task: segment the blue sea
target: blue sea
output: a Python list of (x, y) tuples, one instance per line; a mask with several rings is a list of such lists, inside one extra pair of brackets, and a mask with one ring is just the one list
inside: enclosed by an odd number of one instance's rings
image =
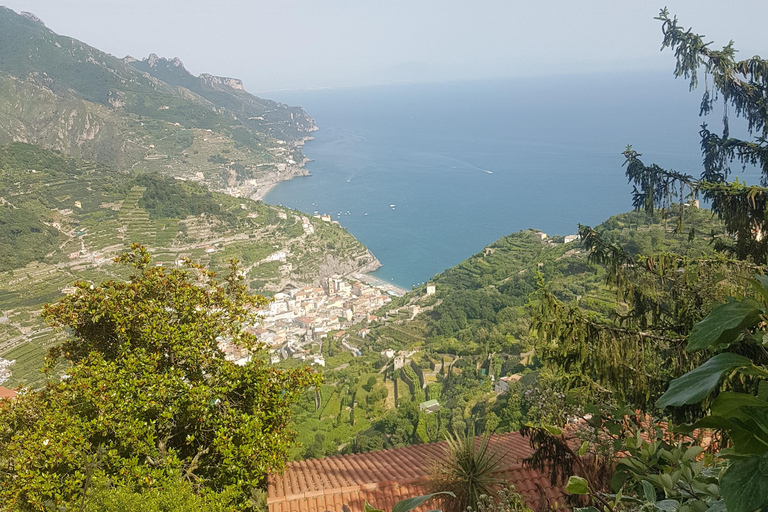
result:
[(329, 213), (370, 249), (384, 265), (373, 275), (408, 289), (459, 262), (506, 234), (535, 227), (551, 235), (576, 234), (578, 224), (596, 225), (612, 215), (631, 209), (631, 188), (624, 175), (622, 150), (629, 144), (643, 154), (643, 161), (698, 176), (702, 170), (698, 131), (703, 120), (719, 127), (718, 114), (705, 119), (698, 117), (701, 91), (689, 92), (687, 83), (665, 72), (630, 75), (590, 75), (429, 84), (379, 86), (273, 93), (271, 98), (304, 107), (321, 128), (303, 150), (312, 161), (306, 166), (313, 175), (278, 184), (264, 200), (311, 213)]

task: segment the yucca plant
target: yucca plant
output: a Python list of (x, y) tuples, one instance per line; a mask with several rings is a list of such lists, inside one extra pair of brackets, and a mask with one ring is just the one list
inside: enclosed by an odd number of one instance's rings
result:
[(434, 461), (430, 471), (429, 489), (452, 492), (453, 496), (443, 498), (443, 511), (448, 512), (463, 512), (470, 506), (474, 508), (483, 495), (496, 499), (500, 488), (505, 481), (502, 476), (504, 454), (494, 450), (490, 445), (490, 436), (487, 432), (482, 438), (476, 438), (472, 429), (467, 435), (447, 435), (444, 457)]

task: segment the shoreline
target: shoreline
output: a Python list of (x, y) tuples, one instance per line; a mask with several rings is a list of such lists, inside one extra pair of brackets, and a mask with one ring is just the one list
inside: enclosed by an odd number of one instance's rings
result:
[(286, 173), (286, 177), (283, 179), (281, 175), (278, 179), (273, 178), (266, 181), (262, 184), (260, 184), (256, 190), (247, 196), (250, 199), (257, 201), (263, 201), (264, 197), (276, 186), (284, 182), (290, 181), (298, 177), (308, 177), (313, 175), (306, 169), (305, 164), (300, 165), (302, 166), (291, 168), (291, 173)]
[[(291, 168), (286, 178), (266, 182), (263, 187), (260, 186), (255, 192), (249, 195), (250, 199), (259, 201), (263, 201), (266, 196), (272, 189), (281, 183), (293, 180), (298, 177), (312, 176), (305, 165), (313, 160), (305, 157), (304, 161), (297, 166)], [(412, 291), (381, 279), (365, 272), (353, 272), (349, 277), (381, 289), (395, 296), (400, 297)], [(378, 264), (375, 268), (379, 268), (381, 265), (375, 255), (369, 251), (374, 260)], [(314, 137), (308, 137), (298, 145), (303, 146), (304, 142), (314, 140)], [(307, 212), (302, 212), (308, 215), (312, 215)]]
[(249, 198), (255, 201), (263, 201), (263, 199), (278, 183), (274, 183), (269, 185), (264, 189), (258, 189), (258, 191), (252, 194), (251, 194)]
[(367, 273), (361, 273), (357, 272), (350, 275), (353, 278), (372, 286), (380, 288), (396, 296), (400, 297), (411, 291), (391, 283), (385, 281), (375, 276), (373, 276)]

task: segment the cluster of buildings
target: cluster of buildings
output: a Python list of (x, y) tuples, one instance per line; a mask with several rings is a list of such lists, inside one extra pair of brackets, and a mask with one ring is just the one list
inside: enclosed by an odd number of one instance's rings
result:
[[(549, 244), (554, 245), (554, 243), (549, 237), (546, 233), (539, 231), (534, 231), (534, 236), (543, 242)], [(571, 243), (579, 240), (579, 234), (572, 234), (570, 235), (564, 235), (562, 243), (565, 244)]]
[[(323, 340), (333, 331), (343, 338), (346, 333), (345, 329), (352, 324), (376, 320), (375, 311), (392, 300), (389, 294), (380, 288), (356, 281), (351, 282), (337, 275), (322, 279), (322, 286), (298, 288), (290, 287), (275, 295), (269, 305), (255, 312), (261, 317), (259, 325), (250, 328), (250, 332), (269, 347), (273, 364), (288, 358), (306, 360), (321, 366), (326, 365), (321, 351)], [(228, 357), (236, 362), (244, 357), (236, 347), (224, 344), (223, 348)], [(359, 350), (342, 340), (342, 347), (359, 356)], [(367, 330), (362, 328), (360, 335), (364, 336)]]
[(420, 351), (417, 349), (408, 351), (404, 350), (395, 351), (394, 349), (388, 348), (379, 353), (384, 357), (393, 361), (393, 369), (396, 371), (403, 367), (410, 362), (409, 358)]
[(15, 360), (9, 360), (0, 358), (0, 385), (11, 378), (12, 374), (10, 367), (15, 363)]

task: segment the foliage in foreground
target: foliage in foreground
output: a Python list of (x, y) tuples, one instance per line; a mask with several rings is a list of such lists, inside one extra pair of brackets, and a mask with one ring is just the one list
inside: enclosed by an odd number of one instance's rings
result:
[[(452, 496), (452, 493), (446, 491), (442, 491), (402, 500), (395, 504), (391, 512), (408, 512), (437, 497), (443, 495)], [(376, 508), (366, 501), (364, 508), (364, 512), (384, 512), (384, 511)], [(440, 512), (440, 510), (431, 512)]]
[(732, 446), (719, 452), (719, 456), (730, 461), (720, 480), (721, 493), (725, 504), (731, 512), (752, 511), (768, 506), (768, 367), (765, 348), (768, 343), (768, 276), (759, 276), (749, 282), (759, 292), (760, 300), (747, 299), (731, 301), (715, 307), (705, 319), (693, 328), (686, 350), (691, 351), (709, 350), (717, 352), (702, 365), (673, 381), (666, 393), (656, 402), (659, 408), (697, 403), (720, 389), (720, 383), (725, 378), (734, 382), (729, 391), (721, 391), (711, 404), (708, 415), (686, 429), (691, 430), (698, 428), (716, 429), (726, 434)]
[(474, 506), (480, 502), (481, 496), (487, 496), (494, 500), (498, 498), (499, 487), (505, 482), (501, 475), (504, 454), (493, 450), (490, 444), (490, 434), (488, 433), (481, 437), (479, 443), (472, 428), (469, 433), (462, 435), (447, 435), (443, 459), (434, 462), (430, 472), (429, 488), (435, 491), (449, 491), (451, 495), (442, 499), (446, 512), (463, 512), (470, 506)]
[[(730, 445), (714, 454), (704, 454), (700, 438), (672, 443), (662, 434), (664, 428), (636, 429), (629, 435), (616, 437), (616, 452), (623, 453), (610, 484), (611, 492), (588, 474), (573, 475), (568, 481), (567, 490), (574, 494), (591, 496), (608, 510), (614, 510), (621, 506), (661, 510), (666, 512), (685, 511), (728, 510), (732, 512), (751, 512), (768, 507), (768, 366), (765, 362), (765, 346), (768, 339), (768, 277), (760, 276), (749, 283), (761, 296), (760, 302), (753, 299), (732, 300), (717, 306), (691, 332), (686, 349), (690, 352), (708, 350), (717, 352), (700, 366), (672, 381), (667, 392), (656, 401), (659, 408), (696, 404), (718, 391), (706, 416), (697, 422), (677, 428), (683, 433), (708, 432), (706, 442), (712, 444), (715, 429), (723, 434)], [(568, 440), (548, 437), (548, 445), (567, 445)], [(567, 459), (571, 470), (577, 469), (578, 457)], [(600, 418), (601, 423), (622, 416), (615, 412), (607, 418)]]
[(256, 356), (241, 367), (227, 360), (219, 344), (225, 340), (256, 353), (262, 346), (243, 329), (252, 322), (251, 307), (264, 304), (265, 298), (248, 295), (235, 262), (223, 282), (217, 281), (214, 273), (194, 264), (168, 271), (152, 265), (145, 248), (137, 246), (117, 259), (118, 263), (132, 265), (136, 271), (129, 282), (77, 283), (75, 293), (44, 309), (44, 315), (52, 325), (67, 329), (71, 336), (64, 344), (52, 350), (48, 360), (48, 371), (61, 359), (71, 365), (68, 378), (0, 405), (0, 500), (13, 510), (43, 510), (49, 505), (69, 507), (82, 500), (92, 478), (141, 491), (160, 487), (173, 475), (180, 475), (202, 493), (236, 492), (242, 508), (253, 492), (264, 486), (267, 474), (281, 470), (295, 435), (288, 425), (291, 409), (300, 393), (318, 381), (308, 367), (280, 371)]
[[(533, 465), (555, 464), (561, 476), (570, 474), (567, 491), (593, 499), (589, 511), (636, 510), (674, 512), (752, 512), (768, 508), (768, 279), (765, 275), (768, 252), (767, 188), (728, 181), (731, 162), (758, 166), (768, 181), (768, 113), (764, 107), (768, 91), (768, 63), (758, 57), (736, 62), (732, 42), (717, 52), (702, 37), (680, 27), (664, 9), (658, 19), (663, 22), (664, 46), (674, 49), (677, 60), (676, 74), (690, 79), (694, 88), (700, 66), (711, 77), (702, 101), (701, 113), (710, 113), (719, 94), (725, 105), (723, 134), (719, 137), (703, 125), (700, 134), (705, 167), (699, 179), (654, 165), (646, 166), (630, 146), (625, 152), (628, 179), (635, 185), (633, 205), (653, 216), (655, 209), (671, 209), (670, 197), (679, 192), (682, 204), (686, 188), (707, 198), (725, 226), (727, 233), (714, 236), (715, 248), (724, 254), (716, 258), (689, 258), (674, 254), (660, 254), (646, 259), (632, 258), (616, 244), (607, 244), (589, 227), (580, 231), (595, 261), (604, 265), (624, 307), (613, 322), (598, 321), (576, 308), (563, 305), (544, 289), (533, 323), (545, 347), (544, 359), (559, 371), (570, 394), (609, 404), (631, 402), (632, 408), (614, 407), (609, 414), (593, 413), (590, 424), (596, 430), (597, 450), (587, 442), (576, 454), (561, 430), (532, 429), (538, 448)], [(670, 440), (662, 433), (671, 429), (668, 423), (653, 424), (654, 403), (668, 416), (692, 420), (678, 430), (690, 434), (706, 428), (710, 453), (703, 452), (702, 439)], [(729, 137), (728, 107), (746, 120), (752, 141)], [(609, 483), (583, 470), (584, 456), (598, 462), (604, 456), (603, 467), (615, 467)], [(642, 419), (632, 429), (622, 428), (622, 423), (635, 413)], [(680, 205), (678, 229), (683, 228), (685, 209)]]
[(513, 484), (508, 484), (507, 486), (500, 489), (495, 496), (485, 495), (480, 496), (476, 505), (467, 508), (467, 512), (532, 512), (521, 495), (514, 488)]
[(572, 495), (569, 499), (571, 505), (585, 512), (628, 510), (704, 512), (711, 506), (721, 506), (719, 476), (724, 468), (723, 462), (704, 450), (701, 436), (695, 438), (670, 432), (668, 423), (655, 420), (650, 416), (639, 414), (625, 406), (601, 408), (593, 407), (581, 420), (586, 428), (565, 430), (554, 427), (525, 427), (522, 434), (530, 437), (535, 453), (523, 462), (542, 472), (550, 471), (552, 485), (563, 486)]
[[(235, 505), (237, 501), (236, 496), (232, 493), (214, 494), (210, 493), (204, 496), (196, 492), (193, 485), (185, 480), (172, 477), (165, 481), (162, 486), (137, 490), (127, 486), (113, 487), (103, 484), (96, 485), (83, 502), (83, 512), (232, 512), (237, 509)], [(264, 499), (261, 509), (266, 510), (266, 503)]]

